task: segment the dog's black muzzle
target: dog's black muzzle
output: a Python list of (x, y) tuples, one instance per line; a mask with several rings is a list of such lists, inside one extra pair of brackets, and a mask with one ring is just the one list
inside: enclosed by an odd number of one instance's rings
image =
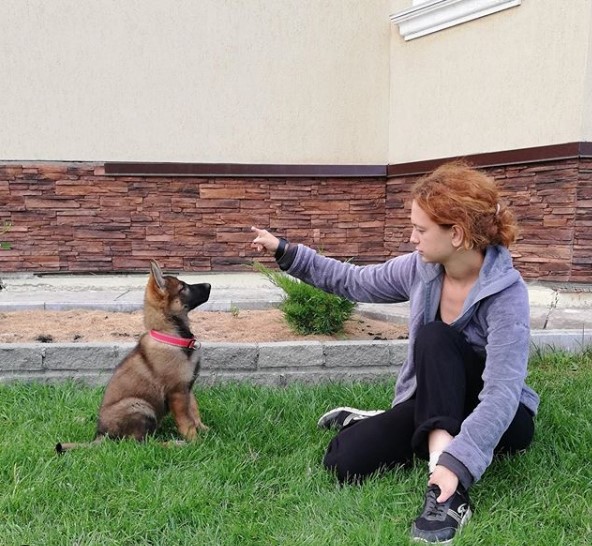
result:
[(198, 283), (200, 284), (187, 285), (188, 291), (188, 296), (186, 300), (184, 297), (184, 304), (191, 310), (204, 303), (209, 299), (211, 289), (211, 285), (208, 283)]

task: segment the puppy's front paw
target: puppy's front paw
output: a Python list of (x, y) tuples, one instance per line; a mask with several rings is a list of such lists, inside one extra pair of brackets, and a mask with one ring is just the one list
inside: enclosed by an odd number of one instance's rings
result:
[(184, 439), (188, 441), (192, 441), (196, 439), (197, 435), (197, 430), (195, 426), (191, 426), (184, 430), (180, 430), (180, 432), (184, 438)]
[(196, 423), (196, 425), (197, 429), (202, 432), (205, 432), (209, 430), (211, 428), (206, 425), (200, 420)]
[(161, 444), (165, 447), (175, 447), (187, 445), (185, 444), (188, 443), (184, 440), (171, 440), (169, 441), (164, 442)]

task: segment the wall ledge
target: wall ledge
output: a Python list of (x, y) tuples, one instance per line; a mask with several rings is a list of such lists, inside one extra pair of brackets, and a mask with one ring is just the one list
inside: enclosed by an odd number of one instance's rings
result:
[(416, 1), (413, 7), (404, 11), (390, 15), (391, 21), (399, 26), (399, 31), (402, 37), (407, 41), (417, 38), (510, 8), (521, 5), (521, 0), (427, 0), (420, 3)]
[(386, 173), (386, 165), (337, 165), (323, 164), (319, 165), (305, 164), (249, 164), (227, 163), (192, 163), (170, 162), (105, 162), (105, 176), (164, 176), (187, 177), (222, 177), (245, 178), (291, 178), (295, 177), (334, 178), (349, 178), (384, 177)]

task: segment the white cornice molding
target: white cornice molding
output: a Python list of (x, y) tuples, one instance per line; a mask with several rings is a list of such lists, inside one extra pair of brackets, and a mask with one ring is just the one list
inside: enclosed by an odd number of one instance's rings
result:
[(448, 28), (478, 18), (520, 5), (522, 0), (426, 0), (425, 2), (419, 3), (404, 11), (390, 15), (390, 20), (399, 26), (400, 35), (406, 40), (410, 40)]

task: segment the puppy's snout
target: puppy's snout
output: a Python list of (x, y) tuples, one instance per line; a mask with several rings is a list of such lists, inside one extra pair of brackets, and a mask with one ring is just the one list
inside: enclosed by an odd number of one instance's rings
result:
[(203, 283), (204, 292), (206, 296), (206, 300), (208, 299), (211, 291), (211, 285), (208, 283)]
[(198, 284), (190, 285), (191, 298), (187, 303), (188, 307), (192, 309), (208, 301), (210, 295), (211, 287), (210, 283), (200, 283)]

